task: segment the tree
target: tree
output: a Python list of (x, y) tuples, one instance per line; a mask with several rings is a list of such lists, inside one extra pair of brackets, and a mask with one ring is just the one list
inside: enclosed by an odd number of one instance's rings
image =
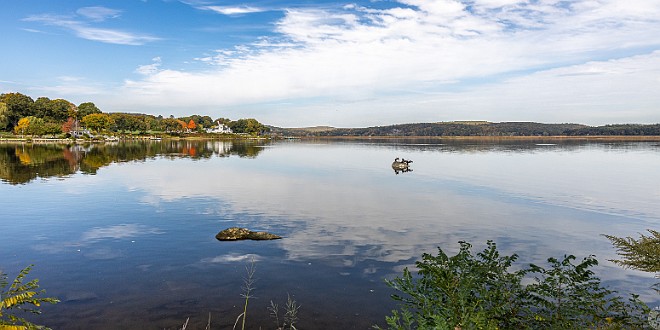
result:
[(14, 126), (14, 133), (23, 135), (27, 133), (27, 129), (28, 129), (30, 123), (30, 119), (27, 117), (23, 118), (21, 118), (18, 122), (16, 126)]
[(34, 115), (34, 102), (32, 98), (28, 96), (24, 95), (20, 93), (8, 93), (0, 95), (0, 102), (6, 103), (7, 109), (7, 116), (9, 123), (7, 128), (10, 129), (16, 125), (20, 119), (25, 117)]
[(62, 99), (57, 99), (51, 101), (49, 105), (48, 110), (46, 114), (43, 118), (48, 120), (49, 119), (57, 122), (61, 122), (66, 121), (68, 117), (73, 117), (76, 113), (76, 108), (74, 104), (66, 100)]
[(92, 114), (99, 114), (103, 112), (93, 103), (91, 102), (86, 102), (80, 104), (77, 109), (76, 117), (77, 119), (81, 119), (87, 115)]
[(183, 131), (183, 127), (186, 127), (184, 122), (184, 126), (181, 125), (181, 121), (173, 118), (167, 118), (162, 120), (162, 124), (165, 131), (168, 132), (174, 132), (179, 133)]
[(231, 122), (231, 120), (227, 118), (222, 118), (222, 117), (214, 120), (213, 123), (220, 123), (222, 125), (226, 125), (228, 126)]
[(48, 114), (51, 101), (48, 97), (40, 97), (35, 100), (34, 105), (34, 115), (37, 117), (43, 118), (47, 116)]
[(91, 114), (82, 118), (81, 123), (90, 130), (97, 131), (107, 130), (109, 128), (114, 124), (114, 120), (110, 116), (106, 114)]
[(185, 121), (178, 119), (176, 120), (179, 126), (180, 126), (179, 129), (180, 132), (183, 132), (187, 130), (187, 123)]
[(63, 123), (61, 127), (61, 131), (65, 133), (69, 133), (77, 130), (79, 126), (78, 121), (72, 117), (69, 117), (66, 122)]
[(9, 284), (7, 274), (0, 273), (0, 329), (47, 329), (49, 328), (39, 326), (28, 321), (12, 312), (14, 310), (37, 314), (42, 313), (38, 308), (43, 303), (47, 303), (54, 304), (59, 302), (58, 299), (50, 297), (40, 297), (46, 290), (39, 290), (38, 280), (35, 279), (23, 284), (25, 278), (31, 270), (31, 265), (22, 270), (12, 282), (10, 286), (7, 288)]
[(46, 124), (43, 119), (32, 116), (28, 116), (20, 119), (18, 123), (14, 128), (14, 133), (17, 134), (23, 135), (27, 134), (32, 135), (44, 135), (46, 132)]
[(163, 120), (162, 116), (159, 116), (160, 118), (152, 116), (153, 115), (144, 115), (145, 127), (147, 131), (153, 130), (151, 131), (165, 131), (164, 125), (162, 124), (162, 120)]
[(27, 134), (39, 136), (46, 134), (46, 122), (41, 118), (31, 116), (26, 118), (30, 119), (29, 120), (29, 124), (28, 127), (26, 131)]
[(8, 113), (8, 108), (5, 102), (0, 102), (0, 130), (4, 130), (7, 126), (9, 122)]
[(256, 135), (260, 134), (264, 132), (268, 131), (268, 128), (257, 121), (256, 119), (251, 118), (249, 119), (238, 119), (240, 120), (230, 122), (228, 126), (231, 128), (234, 133), (244, 133)]
[(109, 115), (114, 121), (114, 130), (122, 132), (130, 132), (134, 131), (145, 132), (147, 129), (147, 123), (143, 120), (142, 115), (123, 113), (113, 113)]
[(193, 120), (192, 119), (188, 122), (187, 126), (187, 130), (188, 129), (192, 131), (194, 131), (195, 130), (197, 126)]
[(43, 134), (50, 135), (54, 136), (62, 133), (62, 125), (52, 122), (46, 122), (43, 126)]

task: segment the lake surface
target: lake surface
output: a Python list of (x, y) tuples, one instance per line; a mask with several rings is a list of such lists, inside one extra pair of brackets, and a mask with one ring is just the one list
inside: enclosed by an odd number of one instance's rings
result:
[[(368, 329), (374, 324), (384, 325), (384, 316), (396, 307), (383, 280), (400, 274), (404, 267), (412, 267), (423, 253), (435, 253), (438, 246), (452, 254), (458, 250), (458, 240), (472, 242), (475, 252), (484, 248), (486, 240), (493, 239), (504, 254), (518, 253), (520, 266), (532, 262), (542, 264), (548, 257), (574, 253), (580, 259), (594, 253), (601, 264), (594, 270), (611, 288), (624, 292), (637, 292), (651, 306), (660, 303), (650, 287), (655, 281), (651, 274), (621, 269), (607, 260), (618, 257), (604, 234), (635, 237), (649, 229), (660, 229), (660, 142), (515, 141), (499, 140), (369, 140), (357, 141), (279, 141), (275, 142), (167, 141), (79, 146), (0, 144), (0, 229), (0, 269), (12, 277), (23, 267), (34, 263), (30, 278), (38, 278), (49, 296), (61, 298), (61, 304), (43, 307), (44, 314), (34, 320), (56, 329), (178, 329), (189, 316), (191, 329), (204, 328), (210, 312), (212, 329), (230, 329), (242, 310), (241, 288), (249, 260), (254, 260), (257, 280), (248, 312), (248, 328), (275, 328), (267, 309), (271, 300), (283, 307), (289, 294), (300, 306), (299, 329)], [(219, 242), (214, 237), (219, 230), (234, 226), (270, 231), (285, 237), (279, 241)], [(413, 160), (410, 172), (395, 174), (390, 165), (395, 156)]]

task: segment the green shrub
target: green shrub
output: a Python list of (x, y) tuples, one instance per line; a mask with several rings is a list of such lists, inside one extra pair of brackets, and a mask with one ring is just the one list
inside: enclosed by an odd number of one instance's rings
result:
[[(416, 263), (420, 276), (413, 276), (406, 267), (402, 276), (386, 282), (400, 293), (391, 296), (401, 303), (400, 309), (385, 318), (389, 329), (531, 329), (626, 328), (643, 329), (649, 327), (645, 320), (649, 309), (635, 296), (626, 300), (602, 286), (599, 278), (589, 269), (598, 264), (593, 255), (574, 265), (575, 256), (569, 255), (560, 260), (553, 258), (548, 259), (549, 269), (535, 265), (516, 271), (509, 271), (518, 255), (500, 256), (495, 243), (489, 240), (486, 249), (473, 256), (470, 243), (460, 242), (459, 253), (451, 257), (438, 248), (438, 255), (422, 254), (422, 260)], [(532, 282), (527, 285), (522, 285), (524, 278)]]

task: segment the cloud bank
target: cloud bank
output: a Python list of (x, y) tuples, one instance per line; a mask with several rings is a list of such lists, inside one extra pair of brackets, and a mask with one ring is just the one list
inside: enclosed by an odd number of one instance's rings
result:
[[(595, 125), (624, 122), (651, 123), (660, 122), (660, 34), (660, 3), (653, 0), (578, 0), (569, 2), (556, 0), (403, 0), (360, 4), (312, 6), (289, 4), (288, 8), (271, 8), (190, 0), (181, 2), (197, 13), (210, 12), (221, 22), (250, 21), (272, 29), (260, 36), (242, 36), (245, 43), (213, 48), (184, 60), (172, 58), (161, 38), (152, 35), (102, 27), (103, 22), (119, 18), (123, 11), (100, 6), (79, 8), (74, 16), (34, 15), (23, 20), (61, 28), (85, 39), (120, 45), (158, 44), (141, 65), (128, 69), (124, 81), (81, 87), (80, 95), (94, 94), (96, 103), (105, 111), (131, 111), (180, 116), (196, 112), (217, 117), (242, 118), (254, 117), (263, 122), (280, 126), (332, 125), (341, 127), (383, 125), (395, 123), (461, 120), (574, 122)], [(76, 84), (40, 88), (44, 91), (60, 90), (65, 95), (74, 95)], [(221, 39), (209, 45), (227, 45)]]
[[(610, 0), (565, 2), (548, 0), (534, 2), (505, 0), (492, 0), (468, 2), (445, 0), (428, 1), (401, 0), (392, 8), (378, 9), (349, 5), (337, 10), (305, 9), (288, 9), (276, 24), (277, 35), (263, 38), (255, 43), (218, 51), (216, 56), (204, 58), (211, 66), (201, 73), (159, 68), (138, 79), (126, 80), (123, 90), (130, 102), (160, 106), (251, 109), (279, 124), (288, 123), (282, 117), (295, 118), (307, 111), (314, 111), (318, 118), (337, 124), (378, 124), (409, 119), (412, 111), (420, 120), (485, 119), (556, 120), (564, 115), (570, 120), (594, 122), (593, 116), (617, 120), (628, 118), (640, 121), (656, 121), (660, 119), (647, 113), (660, 103), (649, 91), (659, 88), (660, 53), (653, 50), (660, 45), (660, 4), (653, 1), (637, 0), (625, 3)], [(372, 108), (381, 106), (383, 121), (374, 122)], [(352, 122), (339, 120), (349, 112), (354, 115)], [(571, 116), (579, 106), (586, 112), (580, 116)], [(525, 113), (524, 108), (537, 107), (540, 112)], [(314, 124), (308, 120), (294, 120), (294, 124)], [(271, 114), (266, 109), (278, 110)]]

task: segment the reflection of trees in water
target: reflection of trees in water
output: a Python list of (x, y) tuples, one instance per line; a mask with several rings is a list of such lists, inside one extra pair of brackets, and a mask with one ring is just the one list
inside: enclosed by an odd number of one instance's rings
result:
[(69, 163), (69, 161), (62, 152), (62, 146), (48, 145), (10, 145), (0, 144), (0, 179), (5, 182), (12, 184), (17, 184), (29, 182), (39, 177), (61, 177), (69, 175), (75, 172), (76, 168)]
[(50, 144), (0, 144), (0, 180), (10, 184), (24, 184), (38, 178), (59, 177), (65, 177), (78, 172), (86, 174), (95, 174), (99, 169), (112, 163), (121, 162), (140, 161), (162, 157), (174, 159), (178, 158), (207, 159), (213, 157), (227, 157), (231, 155), (253, 158), (257, 156), (265, 142), (261, 141), (208, 141), (168, 140), (156, 142), (124, 142), (108, 144), (74, 145)]

